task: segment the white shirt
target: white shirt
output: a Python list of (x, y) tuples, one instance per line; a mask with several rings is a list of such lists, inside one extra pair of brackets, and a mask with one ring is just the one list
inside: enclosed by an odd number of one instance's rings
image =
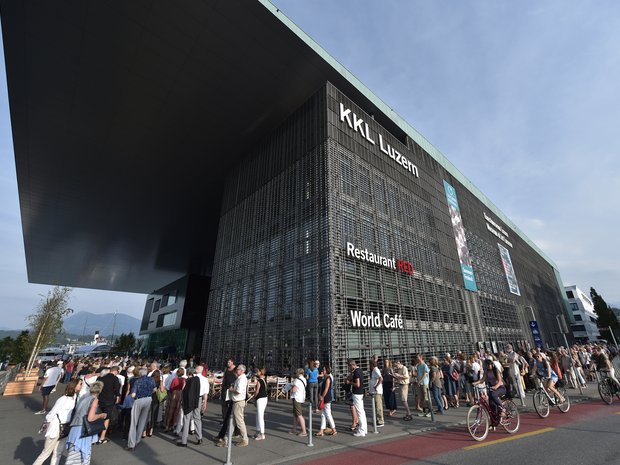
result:
[(235, 392), (230, 392), (230, 397), (233, 402), (239, 401), (243, 401), (246, 399), (247, 391), (247, 378), (245, 374), (241, 374), (243, 375), (238, 376), (233, 386)]
[(64, 395), (63, 394), (55, 403), (51, 411), (46, 416), (46, 420), (49, 424), (45, 436), (47, 438), (55, 438), (59, 436), (59, 424), (69, 422), (71, 417), (72, 412), (76, 404), (75, 396), (71, 397)]
[(302, 380), (301, 377), (296, 377), (292, 383), (294, 388), (298, 388), (292, 390), (292, 398), (299, 403), (304, 403), (306, 396), (305, 397), (306, 391), (306, 379)]
[(45, 383), (41, 386), (44, 387), (55, 386), (58, 382), (62, 373), (62, 369), (57, 366), (52, 367), (47, 369), (44, 376), (46, 379)]
[(377, 382), (382, 376), (380, 371), (378, 367), (376, 367), (372, 370), (371, 377), (369, 388), (369, 392), (372, 394), (376, 394), (383, 395), (383, 387), (381, 382), (377, 383)]
[(480, 379), (480, 373), (481, 367), (479, 363), (477, 362), (473, 362), (471, 365), (471, 370), (475, 381)]
[(124, 385), (125, 381), (125, 376), (118, 374), (116, 376), (120, 382), (121, 390), (121, 392)]
[(205, 376), (201, 374), (196, 375), (200, 381), (200, 392), (199, 396), (202, 398), (205, 394), (208, 394), (210, 389), (210, 385), (208, 380)]

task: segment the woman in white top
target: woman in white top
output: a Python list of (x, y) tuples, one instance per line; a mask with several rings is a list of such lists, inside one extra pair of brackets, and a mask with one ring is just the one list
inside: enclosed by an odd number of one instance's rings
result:
[(90, 394), (90, 387), (93, 383), (97, 381), (98, 376), (95, 372), (95, 368), (91, 365), (87, 367), (87, 373), (83, 377), (83, 382), (79, 391), (78, 391), (78, 397), (82, 397), (82, 396)]
[(46, 416), (46, 421), (48, 425), (45, 435), (45, 440), (44, 449), (35, 461), (33, 465), (42, 465), (51, 454), (52, 456), (50, 465), (58, 465), (61, 454), (58, 454), (58, 447), (61, 441), (60, 434), (60, 424), (69, 422), (76, 403), (76, 393), (81, 389), (82, 383), (82, 379), (73, 379), (68, 384), (63, 395), (56, 401), (53, 407)]

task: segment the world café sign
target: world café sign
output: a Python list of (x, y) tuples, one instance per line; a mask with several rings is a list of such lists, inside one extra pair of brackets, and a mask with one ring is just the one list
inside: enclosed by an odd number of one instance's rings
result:
[[(346, 250), (347, 256), (355, 258), (362, 261), (379, 265), (389, 269), (396, 270), (407, 274), (412, 275), (414, 271), (413, 265), (409, 262), (400, 259), (388, 258), (372, 252), (367, 249), (356, 248), (354, 244), (347, 242)], [(372, 328), (403, 329), (403, 319), (401, 314), (393, 316), (386, 313), (381, 314), (372, 312), (368, 315), (358, 311), (350, 310), (352, 325), (355, 328)]]

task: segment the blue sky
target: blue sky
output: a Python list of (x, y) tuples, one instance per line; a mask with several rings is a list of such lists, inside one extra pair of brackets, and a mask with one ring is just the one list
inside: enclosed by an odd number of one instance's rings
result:
[[(360, 0), (274, 0), (274, 4), (439, 149), (449, 159), (557, 263), (565, 284), (575, 284), (587, 292), (592, 285), (609, 303), (620, 304), (620, 254), (616, 239), (620, 228), (620, 158), (618, 154), (620, 123), (620, 1), (558, 1), (516, 2), (509, 0), (484, 1)], [(49, 287), (27, 283), (8, 108), (3, 56), (0, 73), (0, 266), (0, 327), (19, 328)], [(75, 289), (70, 307), (96, 313), (119, 311), (141, 318), (145, 295)]]

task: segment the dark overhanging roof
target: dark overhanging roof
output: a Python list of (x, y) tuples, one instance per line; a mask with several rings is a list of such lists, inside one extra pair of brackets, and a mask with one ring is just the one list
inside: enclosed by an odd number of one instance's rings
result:
[[(223, 178), (251, 145), (277, 126), (327, 80), (333, 83), (396, 136), (410, 135), (480, 197), (486, 200), (441, 154), (265, 0), (199, 1), (63, 2), (0, 0), (0, 5), (12, 125), (28, 276), (30, 282), (147, 293), (187, 274), (210, 275), (215, 245)], [(513, 225), (495, 206), (489, 208)]]

